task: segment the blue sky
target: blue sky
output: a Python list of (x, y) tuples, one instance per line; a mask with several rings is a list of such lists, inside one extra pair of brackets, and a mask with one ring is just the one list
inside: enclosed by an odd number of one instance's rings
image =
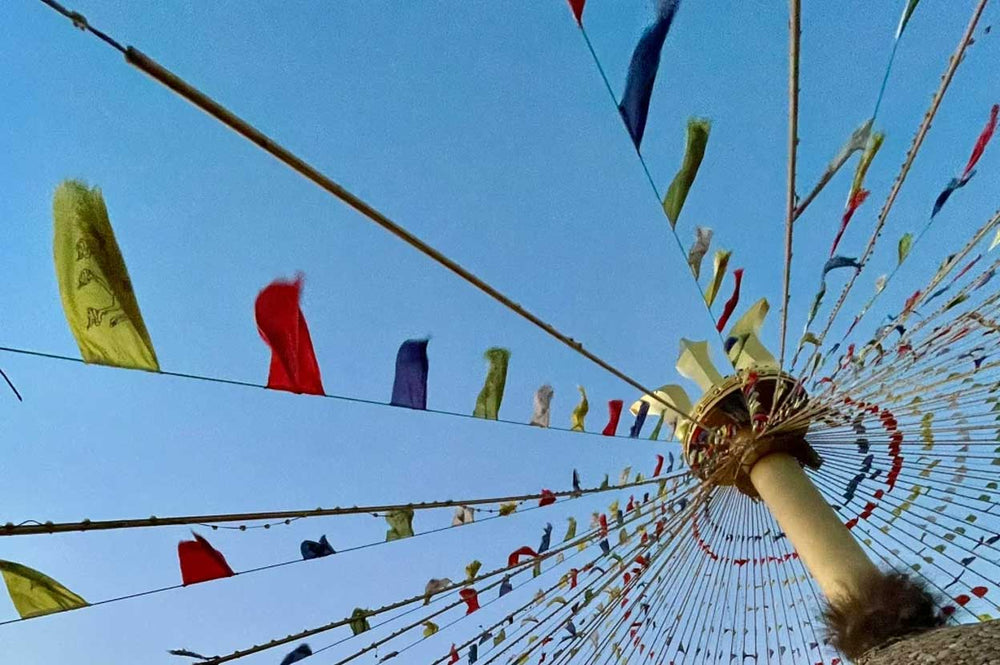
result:
[[(678, 339), (714, 339), (710, 324), (628, 139), (564, 2), (123, 3), (77, 0), (71, 5), (102, 30), (142, 50), (245, 117), (411, 230), (649, 386), (674, 381)], [(497, 344), (513, 351), (502, 417), (527, 421), (534, 389), (546, 381), (554, 386), (553, 421), (566, 425), (581, 383), (592, 397), (588, 429), (603, 427), (608, 399), (634, 399), (632, 390), (517, 318), (123, 63), (119, 55), (40, 4), (24, 0), (4, 5), (4, 102), (0, 107), (0, 165), (9, 189), (0, 200), (5, 276), (0, 345), (77, 355), (59, 303), (51, 255), (51, 194), (63, 178), (81, 178), (102, 189), (163, 369), (263, 382), (269, 355), (253, 324), (253, 297), (275, 277), (306, 273), (303, 304), (328, 392), (388, 400), (396, 348), (405, 338), (430, 334), (430, 407), (470, 413), (485, 372), (482, 351)], [(5, 355), (0, 361), (26, 397), (23, 405), (0, 395), (4, 481), (2, 522), (283, 509), (567, 489), (574, 466), (589, 485), (627, 465), (651, 471), (656, 451), (677, 447), (546, 431)], [(0, 628), (5, 660), (21, 663), (171, 663), (168, 647), (215, 653), (267, 640), (415, 593), (432, 577), (457, 576), (473, 557), (493, 568), (521, 544), (535, 545), (544, 522), (585, 515), (601, 501), (543, 511), (306, 564)], [(681, 161), (686, 118), (698, 114), (714, 121), (708, 152), (677, 228), (686, 248), (698, 224), (714, 228), (713, 246), (735, 249), (731, 267), (745, 267), (744, 304), (766, 295), (774, 305), (765, 340), (776, 349), (785, 190), (786, 4), (685, 2), (667, 41), (642, 150), (662, 191)], [(902, 3), (804, 3), (799, 191), (806, 191), (853, 128), (870, 115)], [(858, 253), (974, 3), (923, 0), (904, 38), (878, 121), (888, 138), (867, 179), (872, 195), (841, 242), (842, 254)], [(894, 263), (896, 238), (923, 225), (937, 192), (962, 166), (995, 98), (995, 37), (979, 34), (957, 76), (891, 217), (879, 252), (849, 304), (860, 305), (876, 276)], [(91, 601), (179, 582), (175, 550), (184, 528), (126, 532), (4, 539), (0, 557), (41, 569)], [(997, 151), (987, 151), (973, 185), (957, 192), (905, 273), (883, 298), (891, 311), (993, 210)], [(336, 549), (380, 539), (383, 522), (360, 518), (311, 520), (271, 531), (205, 533), (238, 570), (296, 557), (300, 540), (326, 533)], [(789, 337), (797, 340), (850, 185), (845, 171), (797, 224)], [(618, 93), (633, 45), (653, 12), (648, 0), (592, 0), (584, 20)], [(445, 511), (417, 516), (417, 530), (449, 522)], [(441, 634), (434, 656), (475, 628)], [(247, 664), (279, 662), (282, 652), (246, 659)], [(343, 636), (335, 633), (310, 641), (317, 648)], [(17, 616), (0, 598), (0, 619)]]

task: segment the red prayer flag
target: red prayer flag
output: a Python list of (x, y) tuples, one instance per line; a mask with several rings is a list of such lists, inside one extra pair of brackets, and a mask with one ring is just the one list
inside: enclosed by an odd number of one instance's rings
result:
[(470, 614), (481, 608), (478, 601), (478, 594), (476, 590), (471, 588), (464, 588), (459, 591), (460, 596), (467, 606), (466, 615)]
[(303, 278), (299, 276), (293, 281), (275, 280), (258, 294), (255, 304), (255, 315), (259, 333), (271, 349), (272, 353), (267, 388), (302, 393), (322, 395), (324, 391), (307, 324), (299, 306), (299, 300)]
[(582, 26), (582, 15), (584, 10), (585, 0), (568, 0), (570, 6), (576, 20), (578, 24)]
[(833, 257), (836, 249), (845, 231), (855, 212), (868, 197), (870, 192), (864, 189), (859, 189), (851, 198), (843, 214), (840, 227), (833, 242), (830, 253), (830, 257)]
[(988, 591), (987, 587), (983, 586), (978, 586), (971, 589), (971, 593), (977, 597), (980, 598), (984, 597)]
[(621, 413), (623, 406), (623, 400), (611, 400), (608, 402), (609, 412), (609, 421), (603, 431), (603, 436), (615, 436)]
[(458, 652), (454, 643), (451, 646), (449, 664), (457, 663), (459, 660), (459, 656)]
[(729, 299), (725, 304), (724, 309), (716, 326), (718, 332), (722, 332), (739, 301), (741, 284), (744, 268), (739, 268), (734, 271), (735, 284), (733, 293)]
[(183, 585), (189, 585), (235, 575), (223, 555), (212, 547), (210, 543), (200, 535), (193, 533), (195, 540), (191, 541), (181, 541), (178, 545), (178, 553)]
[(1000, 110), (1000, 105), (994, 104), (991, 109), (990, 117), (986, 125), (978, 138), (962, 175), (963, 180), (968, 178), (976, 164), (981, 157), (984, 151), (986, 146), (992, 137), (995, 131)]
[(542, 489), (539, 502), (539, 507), (542, 507), (550, 505), (556, 502), (556, 497), (554, 493), (547, 489)]
[(657, 477), (661, 472), (664, 461), (663, 455), (657, 453), (657, 463), (653, 473), (653, 477)]
[(508, 567), (512, 567), (521, 563), (520, 559), (522, 556), (531, 557), (537, 557), (538, 555), (533, 549), (528, 546), (523, 546), (516, 550), (509, 555), (508, 562)]

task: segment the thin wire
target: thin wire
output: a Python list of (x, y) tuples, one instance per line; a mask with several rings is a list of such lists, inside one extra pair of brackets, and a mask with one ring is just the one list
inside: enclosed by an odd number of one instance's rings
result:
[[(309, 397), (319, 397), (351, 403), (405, 410), (482, 421), (486, 420), (511, 425), (564, 432), (569, 432), (620, 439), (635, 439), (630, 436), (618, 435), (605, 435), (597, 431), (580, 431), (565, 427), (551, 426), (544, 428), (524, 422), (504, 419), (483, 419), (470, 414), (437, 409), (414, 409), (385, 402), (347, 395), (323, 393), (318, 395), (314, 394), (302, 394)], [(265, 384), (199, 374), (160, 370), (149, 373), (190, 380), (268, 390), (273, 390)], [(15, 354), (81, 364), (87, 364), (82, 358), (15, 347), (0, 346), (0, 351)], [(146, 371), (114, 366), (102, 366), (117, 370)]]

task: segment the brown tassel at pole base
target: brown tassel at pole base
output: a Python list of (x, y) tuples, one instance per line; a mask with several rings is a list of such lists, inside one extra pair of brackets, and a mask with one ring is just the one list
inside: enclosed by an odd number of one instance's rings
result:
[(893, 640), (936, 628), (943, 624), (943, 618), (939, 613), (937, 599), (923, 584), (899, 572), (879, 573), (867, 576), (856, 591), (827, 605), (823, 613), (828, 638), (833, 646), (854, 661), (867, 652)]

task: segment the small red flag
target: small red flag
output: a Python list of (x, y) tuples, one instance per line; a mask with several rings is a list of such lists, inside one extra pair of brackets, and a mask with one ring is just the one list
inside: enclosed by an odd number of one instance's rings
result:
[(466, 615), (470, 614), (481, 608), (478, 601), (478, 594), (476, 590), (471, 588), (464, 588), (459, 591), (460, 596), (467, 606)]
[(188, 585), (230, 576), (235, 574), (226, 561), (223, 555), (212, 547), (210, 543), (198, 534), (193, 533), (195, 540), (191, 541), (181, 541), (178, 546), (178, 554), (183, 584)]
[(608, 404), (609, 410), (609, 421), (603, 431), (603, 436), (615, 436), (621, 413), (623, 406), (623, 400), (610, 400)]
[(520, 559), (522, 556), (531, 557), (537, 557), (538, 555), (533, 549), (528, 546), (523, 546), (516, 550), (509, 555), (508, 562), (508, 567), (512, 567), (521, 563)]
[(570, 6), (576, 20), (578, 24), (582, 26), (582, 15), (584, 10), (585, 0), (568, 0)]
[(451, 646), (449, 664), (457, 663), (459, 660), (459, 656), (458, 652), (454, 643)]
[(547, 489), (542, 489), (540, 496), (538, 507), (542, 507), (550, 505), (556, 502), (556, 497), (554, 493)]
[(718, 332), (722, 332), (739, 301), (741, 284), (744, 270), (742, 267), (734, 271), (735, 284), (733, 293), (729, 299), (725, 304), (724, 308), (716, 327)]
[(302, 276), (292, 281), (275, 280), (258, 294), (255, 305), (255, 315), (259, 333), (271, 349), (272, 353), (267, 388), (319, 395), (324, 394), (319, 368), (316, 360), (307, 324), (299, 306), (299, 300), (302, 284)]
[(663, 455), (657, 453), (657, 463), (654, 470), (653, 477), (656, 477), (660, 475), (664, 461)]

